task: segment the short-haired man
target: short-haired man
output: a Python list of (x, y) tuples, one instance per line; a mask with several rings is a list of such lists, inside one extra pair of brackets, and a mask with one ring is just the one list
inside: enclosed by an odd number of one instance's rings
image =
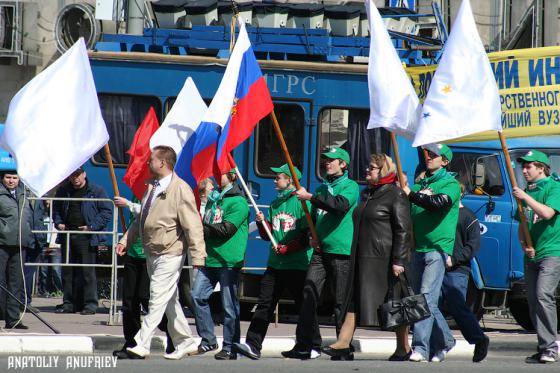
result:
[(203, 265), (206, 255), (202, 227), (194, 196), (190, 187), (173, 172), (176, 160), (176, 155), (173, 149), (167, 146), (155, 146), (153, 150), (148, 164), (153, 180), (145, 194), (139, 216), (134, 221), (117, 246), (116, 250), (119, 255), (124, 255), (127, 249), (133, 245), (138, 237), (142, 237), (142, 243), (146, 256), (148, 273), (150, 277), (150, 295), (148, 314), (144, 317), (140, 331), (135, 336), (136, 346), (127, 348), (128, 352), (137, 357), (149, 356), (152, 337), (165, 312), (168, 320), (167, 329), (176, 348), (174, 352), (165, 354), (163, 358), (177, 360), (196, 350), (196, 343), (191, 333), (190, 328), (180, 305), (177, 285), (185, 258), (189, 249), (194, 267)]
[[(25, 250), (35, 244), (32, 232), (32, 208), (29, 200), (25, 201), (24, 192), (24, 187), (15, 171), (9, 171), (2, 174), (2, 182), (0, 186), (0, 228), (0, 284), (7, 287), (8, 291), (18, 298), (23, 300), (23, 284), (21, 255), (25, 256)], [(11, 296), (0, 290), (5, 319), (7, 329), (29, 329), (23, 323), (19, 322), (20, 314), (19, 302)], [(20, 230), (20, 218), (22, 218), (21, 233)], [(20, 254), (20, 248), (24, 251)]]
[(240, 309), (238, 297), (239, 275), (243, 264), (248, 237), (248, 227), (249, 207), (241, 189), (236, 183), (237, 177), (234, 169), (225, 174), (221, 175), (220, 186), (220, 191), (213, 192), (208, 198), (204, 219), (204, 233), (208, 254), (205, 266), (199, 269), (191, 292), (195, 309), (196, 326), (201, 342), (196, 353), (203, 354), (217, 349), (218, 347), (214, 330), (214, 325), (208, 301), (217, 283), (220, 284), (221, 296), (224, 313), (222, 350), (213, 356), (218, 360), (235, 360), (237, 355), (232, 349), (233, 344), (240, 342)]
[(315, 221), (319, 242), (310, 242), (316, 250), (312, 256), (306, 278), (303, 293), (303, 299), (296, 331), (296, 343), (292, 350), (281, 352), (285, 358), (306, 359), (313, 359), (319, 357), (322, 341), (317, 316), (317, 309), (322, 291), (328, 279), (334, 287), (334, 312), (337, 338), (343, 322), (342, 308), (345, 300), (350, 264), (350, 257), (353, 232), (352, 214), (357, 204), (359, 196), (359, 188), (357, 183), (349, 178), (347, 169), (350, 163), (350, 156), (343, 148), (334, 148), (322, 154), (326, 172), (322, 186), (321, 184), (313, 195), (301, 187), (296, 193), (299, 200), (311, 201), (312, 209), (311, 214)]
[[(453, 157), (451, 149), (445, 145), (439, 145), (439, 154), (426, 149), (426, 174), (410, 189), (407, 185), (403, 188), (411, 203), (411, 213), (416, 247), (412, 257), (411, 268), (415, 293), (425, 294), (431, 313), (430, 317), (414, 324), (412, 344), (412, 353), (409, 359), (416, 362), (424, 362), (429, 359), (433, 362), (440, 362), (444, 360), (447, 352), (454, 346), (455, 342), (447, 323), (440, 311), (438, 305), (447, 259), (453, 252), (457, 222), (459, 213), (460, 189), (459, 182), (455, 179), (455, 175), (446, 170)], [(436, 338), (430, 343), (431, 336)]]
[[(61, 243), (62, 261), (66, 263), (67, 247), (66, 242), (68, 235), (61, 233), (66, 230), (87, 232), (105, 230), (112, 217), (112, 204), (108, 201), (55, 200), (53, 204), (53, 217), (55, 225), (60, 232), (56, 242)], [(96, 313), (98, 302), (96, 272), (94, 267), (85, 267), (79, 268), (63, 267), (63, 306), (57, 309), (56, 313), (70, 313), (79, 312), (83, 315), (92, 315)], [(109, 197), (101, 186), (89, 182), (85, 171), (81, 166), (69, 176), (67, 182), (57, 191), (55, 198), (105, 199)], [(106, 235), (94, 234), (69, 234), (69, 263), (96, 264), (97, 247), (107, 245)]]
[[(234, 350), (254, 360), (259, 360), (263, 341), (279, 300), (286, 288), (294, 298), (296, 309), (300, 309), (306, 273), (312, 253), (312, 249), (308, 243), (308, 226), (302, 205), (295, 195), (295, 189), (291, 173), (288, 164), (278, 167), (272, 167), (271, 170), (276, 173), (275, 184), (278, 194), (276, 199), (272, 201), (269, 210), (269, 216), (270, 222), (265, 219), (262, 213), (257, 214), (256, 219), (261, 239), (270, 240), (264, 228), (264, 224), (268, 225), (270, 232), (277, 243), (276, 247), (271, 246), (267, 268), (262, 279), (259, 297), (253, 317), (246, 336), (246, 343), (234, 343)], [(295, 175), (301, 180), (301, 172), (294, 166)]]
[(523, 176), (527, 182), (527, 186), (524, 191), (518, 187), (513, 188), (513, 195), (523, 202), (524, 210), (529, 227), (529, 231), (533, 246), (529, 246), (519, 228), (519, 238), (526, 255), (525, 260), (525, 278), (530, 316), (537, 333), (538, 341), (537, 353), (526, 358), (526, 363), (553, 363), (558, 359), (557, 332), (557, 312), (555, 295), (560, 279), (560, 183), (550, 177), (550, 160), (543, 152), (532, 150), (516, 160), (522, 164)]

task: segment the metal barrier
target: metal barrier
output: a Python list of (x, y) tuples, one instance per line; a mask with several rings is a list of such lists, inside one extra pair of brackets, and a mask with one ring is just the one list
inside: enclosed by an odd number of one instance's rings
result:
[[(70, 234), (75, 235), (112, 235), (112, 248), (114, 248), (118, 242), (118, 209), (114, 204), (112, 199), (104, 198), (69, 198), (47, 197), (40, 198), (36, 197), (26, 197), (30, 200), (41, 201), (47, 200), (51, 201), (49, 212), (50, 225), (48, 230), (31, 230), (35, 234), (49, 234), (66, 235), (65, 244), (65, 248), (60, 248), (65, 250), (66, 257), (65, 263), (25, 263), (25, 266), (48, 267), (82, 267), (105, 268), (111, 268), (109, 318), (108, 325), (115, 325), (117, 309), (117, 268), (122, 266), (117, 266), (116, 252), (111, 249), (111, 264), (92, 264), (70, 263)], [(109, 202), (113, 205), (112, 230), (108, 231), (92, 231), (66, 230), (62, 231), (54, 229), (53, 210), (53, 205), (52, 201)]]

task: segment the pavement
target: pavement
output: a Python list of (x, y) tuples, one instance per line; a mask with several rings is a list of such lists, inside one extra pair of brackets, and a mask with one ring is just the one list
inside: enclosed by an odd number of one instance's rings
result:
[[(98, 313), (94, 315), (66, 314), (53, 313), (56, 305), (61, 303), (61, 298), (34, 298), (33, 305), (41, 311), (40, 316), (59, 330), (61, 334), (55, 334), (38, 319), (27, 311), (23, 318), (23, 322), (30, 330), (16, 330), (0, 329), (0, 354), (81, 354), (104, 353), (121, 348), (124, 342), (121, 325), (109, 325), (108, 301), (101, 301)], [(536, 334), (524, 331), (513, 319), (492, 315), (486, 315), (480, 322), (491, 341), (490, 351), (507, 351), (524, 356), (534, 352), (536, 345)], [(355, 335), (354, 345), (357, 353), (389, 355), (395, 350), (394, 333), (371, 329), (357, 328)], [(295, 322), (282, 318), (282, 322), (270, 325), (263, 347), (263, 355), (277, 356), (280, 351), (292, 349), (295, 339)], [(456, 346), (448, 356), (471, 356), (474, 348), (466, 342), (458, 330), (452, 330), (457, 342)], [(152, 342), (152, 353), (162, 353), (165, 347), (165, 335), (158, 330)], [(333, 326), (324, 325), (320, 328), (324, 344), (328, 344), (335, 340), (335, 331)], [(242, 321), (241, 326), (242, 338), (246, 333), (250, 322)], [(221, 343), (222, 327), (216, 326), (216, 335)], [(193, 333), (195, 333), (194, 320), (189, 318)]]

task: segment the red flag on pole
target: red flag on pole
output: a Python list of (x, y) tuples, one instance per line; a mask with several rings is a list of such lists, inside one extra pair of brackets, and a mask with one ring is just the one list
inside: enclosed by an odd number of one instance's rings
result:
[(160, 126), (153, 107), (150, 108), (144, 119), (136, 132), (130, 148), (127, 152), (130, 156), (130, 160), (125, 174), (123, 178), (123, 182), (130, 187), (136, 197), (141, 200), (147, 188), (145, 181), (151, 177), (147, 163), (151, 154), (151, 150), (149, 145), (150, 139), (154, 133)]

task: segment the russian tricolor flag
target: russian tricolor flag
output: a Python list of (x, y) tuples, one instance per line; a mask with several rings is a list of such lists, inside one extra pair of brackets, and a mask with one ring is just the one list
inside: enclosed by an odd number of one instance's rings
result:
[(239, 19), (240, 32), (219, 87), (211, 103), (195, 133), (190, 137), (182, 151), (175, 171), (192, 186), (209, 176), (226, 173), (233, 165), (229, 155), (232, 150), (248, 138), (259, 121), (273, 110), (273, 104), (267, 86), (256, 59), (243, 21)]

